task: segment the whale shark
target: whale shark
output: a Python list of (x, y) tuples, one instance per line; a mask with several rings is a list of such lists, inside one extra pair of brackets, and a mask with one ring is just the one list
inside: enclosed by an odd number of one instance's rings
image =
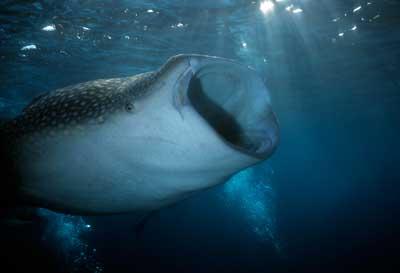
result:
[(0, 124), (1, 158), (4, 163), (0, 174), (3, 186), (2, 199), (12, 203), (41, 207), (72, 214), (91, 215), (149, 211), (153, 211), (184, 199), (196, 193), (227, 181), (235, 173), (269, 158), (276, 149), (279, 141), (279, 127), (277, 117), (272, 109), (270, 94), (262, 78), (254, 69), (232, 60), (219, 57), (193, 54), (181, 54), (170, 58), (157, 70), (126, 77), (94, 80), (65, 87), (39, 95), (30, 102), (19, 115)]

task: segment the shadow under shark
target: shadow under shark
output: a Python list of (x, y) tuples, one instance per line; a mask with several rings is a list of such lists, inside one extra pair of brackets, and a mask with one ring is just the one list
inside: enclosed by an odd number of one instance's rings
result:
[(0, 125), (1, 144), (1, 157), (6, 163), (3, 167), (1, 180), (7, 191), (2, 192), (4, 202), (8, 205), (16, 203), (37, 206), (74, 214), (110, 214), (114, 213), (152, 211), (186, 198), (192, 194), (226, 181), (234, 174), (271, 156), (279, 141), (279, 129), (276, 117), (271, 108), (270, 96), (260, 76), (252, 69), (228, 59), (194, 54), (172, 56), (159, 70), (129, 77), (97, 80), (66, 87), (38, 96), (15, 118)]

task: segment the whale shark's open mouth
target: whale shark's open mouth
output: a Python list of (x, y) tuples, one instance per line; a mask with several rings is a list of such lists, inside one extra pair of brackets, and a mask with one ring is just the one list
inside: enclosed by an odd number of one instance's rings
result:
[(247, 67), (233, 62), (223, 61), (215, 63), (204, 65), (191, 77), (188, 87), (187, 94), (188, 99), (194, 108), (208, 123), (229, 146), (255, 157), (265, 157), (270, 155), (275, 148), (278, 137), (278, 127), (276, 119), (271, 109), (269, 95), (267, 90), (261, 78), (252, 70)]

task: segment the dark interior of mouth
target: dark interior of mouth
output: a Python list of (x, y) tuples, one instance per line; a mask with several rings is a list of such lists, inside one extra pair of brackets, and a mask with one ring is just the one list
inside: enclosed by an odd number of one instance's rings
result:
[[(254, 135), (246, 129), (245, 121), (240, 118), (247, 116), (252, 109), (244, 109), (246, 103), (242, 103), (246, 98), (246, 90), (239, 90), (245, 88), (240, 83), (240, 79), (235, 75), (227, 73), (215, 73), (215, 69), (208, 73), (201, 73), (194, 75), (190, 81), (188, 88), (188, 97), (191, 103), (196, 110), (221, 137), (227, 142), (236, 148), (248, 153), (255, 154), (263, 143), (257, 134)], [(247, 111), (247, 115), (242, 114)]]

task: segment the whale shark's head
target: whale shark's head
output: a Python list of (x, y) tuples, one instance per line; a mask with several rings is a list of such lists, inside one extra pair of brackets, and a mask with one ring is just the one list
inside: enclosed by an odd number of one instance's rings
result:
[(159, 72), (164, 79), (164, 83), (169, 83), (168, 90), (173, 106), (184, 117), (184, 109), (187, 108), (195, 111), (206, 123), (211, 130), (215, 132), (215, 136), (219, 138), (231, 149), (255, 159), (260, 160), (268, 158), (275, 150), (279, 141), (279, 127), (277, 119), (272, 109), (270, 95), (262, 79), (255, 70), (232, 60), (216, 57), (197, 55), (178, 55), (169, 59)]

